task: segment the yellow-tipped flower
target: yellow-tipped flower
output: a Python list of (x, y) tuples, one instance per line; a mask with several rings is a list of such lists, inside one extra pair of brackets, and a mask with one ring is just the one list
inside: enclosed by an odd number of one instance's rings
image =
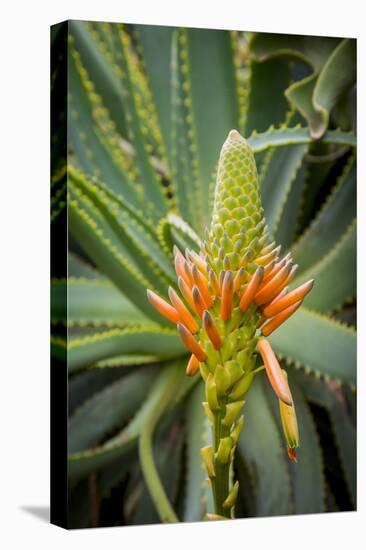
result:
[[(299, 435), (298, 426), (295, 408), (294, 404), (291, 406), (286, 405), (281, 399), (279, 402), (280, 413), (283, 430), (286, 439), (287, 445), (288, 454), (291, 460), (297, 463), (297, 460), (295, 448), (299, 446)], [(283, 375), (287, 380), (287, 374), (283, 369)]]
[(189, 360), (186, 370), (186, 374), (189, 376), (194, 376), (199, 370), (200, 363), (199, 362), (197, 358), (194, 354), (192, 354)]

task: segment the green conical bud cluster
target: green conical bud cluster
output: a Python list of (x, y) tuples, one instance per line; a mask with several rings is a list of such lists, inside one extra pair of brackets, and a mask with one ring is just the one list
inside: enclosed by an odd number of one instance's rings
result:
[(258, 176), (253, 152), (247, 142), (236, 130), (232, 130), (222, 148), (219, 161), (212, 221), (206, 244), (207, 253), (217, 271), (230, 269), (235, 271), (239, 268), (245, 254), (251, 251), (253, 257), (259, 253), (263, 245), (263, 240), (261, 241), (265, 227), (260, 195)]

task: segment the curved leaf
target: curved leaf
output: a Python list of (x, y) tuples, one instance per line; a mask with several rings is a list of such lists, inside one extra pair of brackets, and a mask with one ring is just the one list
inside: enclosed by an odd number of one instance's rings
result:
[(94, 366), (100, 369), (108, 369), (113, 368), (133, 366), (149, 364), (156, 363), (161, 361), (160, 357), (155, 355), (126, 354), (122, 354), (98, 361)]
[(356, 214), (356, 172), (354, 160), (352, 157), (350, 161), (346, 166), (342, 174), (322, 207), (307, 229), (294, 245), (292, 248), (292, 254), (295, 262), (299, 264), (300, 272), (308, 269), (317, 262), (334, 247), (351, 223)]
[(68, 208), (69, 222), (69, 227), (72, 233), (76, 236), (78, 241), (91, 258), (96, 264), (100, 270), (107, 274), (120, 290), (129, 297), (134, 304), (150, 318), (166, 325), (163, 319), (151, 307), (146, 298), (146, 289), (150, 286), (148, 281), (137, 271), (120, 251), (117, 247), (113, 245), (104, 233), (102, 229), (93, 218), (80, 207), (77, 201), (70, 199)]
[(311, 66), (317, 73), (331, 53), (340, 41), (340, 38), (326, 37), (321, 37), (290, 34), (256, 33), (253, 38), (250, 45), (251, 53), (255, 55), (259, 60), (263, 60), (277, 56), (285, 56), (294, 59), (298, 59)]
[(71, 20), (69, 23), (69, 31), (74, 40), (76, 49), (80, 52), (83, 63), (97, 91), (101, 96), (111, 115), (121, 135), (126, 135), (126, 127), (125, 114), (123, 108), (123, 92), (122, 87), (115, 73), (113, 64), (107, 62), (106, 57), (100, 46), (101, 42), (97, 32), (93, 30), (89, 22)]
[(251, 52), (260, 60), (273, 61), (282, 56), (300, 60), (312, 67), (314, 72), (301, 80), (296, 81), (284, 91), (286, 96), (295, 109), (299, 111), (309, 123), (312, 136), (317, 139), (323, 135), (328, 125), (329, 119), (329, 113), (339, 99), (354, 82), (355, 78), (355, 41), (350, 39), (342, 40), (332, 38), (263, 34), (255, 34), (251, 44)]
[[(93, 449), (69, 455), (68, 464), (68, 472), (71, 479), (83, 477), (93, 471), (97, 471), (114, 461), (119, 459), (135, 447), (142, 429), (152, 412), (158, 404), (162, 395), (170, 384), (172, 374), (171, 370), (172, 366), (169, 365), (164, 368), (152, 387), (142, 406), (130, 423), (118, 434), (103, 444)], [(181, 378), (185, 377), (184, 369), (181, 369)]]
[(265, 212), (267, 224), (274, 237), (282, 214), (286, 215), (283, 209), (292, 186), (296, 179), (296, 176), (307, 150), (307, 145), (293, 145), (295, 146), (274, 151), (266, 167), (265, 173), (260, 183), (261, 185), (262, 204)]
[(295, 179), (288, 194), (282, 211), (282, 215), (278, 222), (278, 226), (276, 231), (275, 238), (278, 243), (281, 243), (283, 251), (288, 250), (295, 238), (299, 227), (300, 219), (306, 184), (307, 165), (303, 163), (298, 170), (296, 174)]
[(158, 239), (154, 234), (150, 225), (143, 221), (138, 213), (134, 212), (130, 205), (123, 203), (122, 198), (114, 197), (112, 192), (107, 192), (95, 182), (91, 182), (71, 168), (69, 174), (69, 180), (74, 184), (91, 200), (98, 212), (110, 225), (119, 243), (128, 253), (129, 258), (149, 281), (151, 286), (153, 280), (162, 292), (173, 280), (174, 272), (159, 244)]
[[(121, 326), (141, 324), (145, 323), (149, 320), (111, 283), (105, 279), (70, 278), (67, 280), (53, 280), (51, 287), (51, 317), (53, 323), (61, 322), (69, 326), (80, 325), (94, 325)], [(68, 297), (67, 308), (63, 298), (67, 292)]]
[(306, 306), (310, 308), (323, 312), (328, 312), (336, 310), (346, 303), (352, 300), (356, 294), (356, 223), (353, 223), (334, 248), (317, 263), (311, 267), (294, 280), (294, 284), (298, 285), (311, 278), (315, 278), (315, 285), (306, 300)]
[[(271, 148), (281, 147), (289, 145), (304, 144), (311, 143), (312, 139), (307, 128), (298, 127), (288, 128), (284, 126), (278, 129), (270, 128), (265, 132), (260, 134), (254, 133), (247, 140), (256, 155)], [(336, 130), (328, 130), (322, 137), (321, 141), (325, 143), (330, 143), (354, 147), (356, 146), (356, 141), (355, 134), (351, 132), (344, 132)]]
[(91, 336), (87, 336), (83, 338), (75, 338), (70, 341), (68, 347), (68, 358), (69, 372), (74, 372), (104, 359), (122, 354), (131, 354), (133, 361), (133, 356), (144, 354), (158, 356), (162, 359), (165, 359), (179, 355), (184, 355), (186, 351), (175, 330), (164, 329), (156, 325), (143, 326), (133, 327), (122, 329), (114, 329)]
[(107, 280), (107, 277), (101, 273), (90, 264), (86, 262), (85, 258), (82, 258), (75, 253), (69, 250), (68, 257), (68, 277), (91, 279), (98, 279)]
[(337, 379), (350, 384), (355, 384), (356, 376), (356, 336), (355, 331), (327, 317), (302, 307), (281, 327), (269, 337), (277, 354), (296, 364), (301, 365), (320, 375)]
[(166, 149), (169, 151), (171, 144), (171, 99), (170, 95), (171, 75), (171, 48), (173, 29), (172, 27), (159, 27), (147, 25), (134, 25), (142, 53), (142, 56), (145, 68), (150, 84), (159, 119), (161, 129)]
[(172, 174), (180, 212), (195, 229), (201, 230), (209, 221), (210, 205), (208, 199), (208, 192), (223, 139), (231, 129), (237, 127), (239, 119), (235, 74), (229, 32), (198, 29), (177, 29), (173, 41), (172, 73), (173, 127)]
[[(70, 123), (70, 144), (79, 166), (90, 175), (98, 176), (117, 192), (124, 196), (131, 204), (138, 205), (140, 201), (138, 192), (139, 186), (134, 183), (134, 177), (129, 166), (129, 162), (118, 145), (119, 139), (114, 135), (109, 135), (105, 128), (107, 114), (103, 112), (103, 121), (95, 117), (101, 112), (101, 107), (95, 95), (90, 96), (93, 84), (83, 66), (78, 52), (71, 46), (70, 51), (68, 69), (69, 95)], [(93, 102), (97, 102), (99, 110), (94, 107)]]
[(76, 375), (69, 378), (68, 383), (68, 414), (71, 416), (77, 407), (81, 406), (83, 402), (89, 399), (96, 393), (101, 391), (109, 385), (117, 381), (129, 371), (126, 368), (116, 369), (90, 369), (82, 373)]
[(320, 126), (312, 125), (312, 133), (314, 137), (320, 137), (328, 126), (329, 118), (329, 114), (341, 96), (355, 83), (356, 75), (356, 41), (353, 39), (344, 39), (334, 50), (323, 67), (319, 75), (313, 94), (313, 103), (315, 108), (322, 116), (322, 123)]
[(312, 99), (318, 76), (315, 72), (309, 76), (292, 84), (286, 91), (286, 96), (293, 108), (299, 111), (309, 124), (309, 126), (312, 138), (317, 139), (322, 136), (327, 126), (323, 115), (314, 108), (313, 101)]
[(351, 417), (351, 413), (348, 409), (347, 402), (341, 389), (332, 383), (328, 383), (313, 376), (306, 375), (303, 371), (299, 370), (294, 373), (295, 378), (301, 386), (303, 392), (307, 399), (312, 402), (325, 408), (328, 412), (342, 464), (348, 485), (349, 492), (354, 504), (356, 501), (356, 429)]
[(131, 373), (114, 382), (95, 394), (75, 410), (69, 421), (68, 430), (69, 430), (68, 449), (69, 453), (76, 453), (96, 446), (103, 437), (122, 424), (130, 417), (132, 417), (143, 401), (154, 377), (157, 373), (156, 368), (148, 367)]
[(243, 130), (243, 135), (250, 135), (253, 131), (262, 132), (266, 130), (271, 124), (278, 125), (284, 122), (286, 114), (289, 110), (289, 106), (284, 95), (285, 90), (289, 84), (291, 75), (290, 72), (290, 63), (286, 60), (277, 58), (259, 62), (251, 60), (249, 66), (249, 90), (246, 105), (245, 122)]
[(294, 510), (296, 514), (315, 513), (325, 512), (325, 481), (323, 471), (323, 463), (322, 454), (315, 424), (308, 406), (299, 387), (292, 383), (290, 379), (292, 393), (296, 407), (300, 437), (300, 448), (298, 454), (298, 464), (291, 463), (290, 468), (293, 481), (294, 501)]
[(154, 168), (149, 150), (150, 150), (148, 138), (149, 133), (148, 128), (149, 117), (154, 116), (155, 113), (149, 113), (147, 108), (141, 106), (147, 101), (140, 89), (141, 81), (138, 64), (129, 33), (124, 25), (120, 24), (109, 25), (111, 39), (114, 43), (114, 51), (116, 62), (119, 68), (118, 74), (124, 91), (123, 98), (124, 107), (127, 113), (128, 131), (128, 137), (133, 145), (135, 156), (135, 167), (139, 176), (138, 180), (143, 188), (145, 202), (144, 206), (153, 220), (159, 219), (168, 209), (169, 203), (166, 191), (162, 183), (161, 178)]

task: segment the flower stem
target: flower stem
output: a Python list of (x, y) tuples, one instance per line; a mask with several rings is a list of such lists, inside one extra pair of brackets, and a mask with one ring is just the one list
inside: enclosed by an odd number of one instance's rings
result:
[[(226, 463), (221, 463), (215, 457), (214, 459), (215, 477), (211, 479), (214, 502), (215, 513), (221, 516), (231, 518), (230, 509), (223, 507), (223, 504), (228, 495), (230, 486), (230, 481), (229, 477), (230, 473), (230, 460)], [(217, 452), (220, 443), (220, 439), (226, 437), (230, 434), (230, 428), (229, 428), (222, 424), (223, 412), (225, 409), (225, 403), (223, 402), (219, 411), (215, 415), (215, 421), (213, 427), (213, 446), (214, 458)]]

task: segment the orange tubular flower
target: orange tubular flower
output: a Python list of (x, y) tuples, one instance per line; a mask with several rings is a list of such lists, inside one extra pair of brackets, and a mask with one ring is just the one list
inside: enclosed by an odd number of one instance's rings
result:
[(285, 264), (278, 272), (278, 273), (267, 282), (260, 288), (258, 292), (255, 296), (255, 301), (257, 305), (261, 305), (272, 300), (285, 285), (285, 283), (291, 270), (291, 264)]
[(176, 248), (175, 259), (175, 270), (178, 277), (182, 277), (186, 284), (191, 288), (192, 286), (192, 282), (186, 267), (187, 262), (181, 252), (177, 249)]
[(291, 269), (291, 270), (283, 284), (283, 287), (289, 284), (294, 279), (299, 267), (296, 263)]
[(264, 309), (265, 309), (270, 306), (274, 305), (277, 301), (288, 293), (288, 288), (286, 285), (281, 291), (274, 299), (265, 305), (265, 308), (261, 308), (262, 313), (266, 316), (264, 313)]
[(302, 299), (294, 304), (286, 308), (272, 318), (272, 319), (262, 326), (261, 331), (264, 336), (268, 336), (276, 329), (281, 325), (299, 308), (302, 303)]
[(186, 249), (186, 256), (192, 263), (196, 265), (196, 266), (206, 278), (207, 275), (207, 267), (205, 262), (203, 258), (197, 254), (196, 253), (195, 251)]
[(194, 354), (192, 354), (189, 360), (186, 370), (186, 374), (189, 376), (193, 376), (198, 372), (199, 368), (199, 362), (197, 358)]
[(205, 302), (209, 308), (213, 306), (213, 300), (209, 291), (207, 280), (203, 275), (201, 271), (198, 269), (196, 265), (192, 265), (191, 271), (194, 283), (197, 285)]
[(248, 307), (252, 301), (261, 283), (263, 278), (264, 270), (263, 266), (259, 266), (257, 269), (243, 293), (240, 301), (239, 306), (242, 312), (245, 312)]
[(179, 315), (175, 308), (170, 305), (166, 301), (150, 290), (147, 290), (147, 295), (148, 299), (151, 304), (160, 314), (173, 323), (179, 323), (180, 319)]
[(264, 266), (263, 281), (264, 282), (269, 276), (273, 276), (273, 272), (274, 268), (276, 265), (276, 261), (274, 260)]
[(241, 267), (235, 276), (234, 281), (234, 292), (239, 292), (242, 286), (246, 279), (246, 272), (244, 268), (242, 267)]
[(312, 279), (298, 287), (289, 293), (284, 296), (279, 297), (268, 305), (263, 309), (263, 314), (267, 317), (271, 317), (279, 313), (289, 306), (299, 301), (303, 300), (313, 287), (315, 281)]
[(258, 350), (262, 357), (268, 378), (272, 386), (272, 387), (279, 399), (289, 406), (292, 406), (292, 396), (288, 385), (287, 380), (284, 376), (280, 366), (268, 340), (262, 339), (258, 343)]
[(184, 303), (179, 297), (175, 291), (169, 286), (168, 292), (171, 303), (178, 313), (180, 319), (193, 334), (198, 332), (199, 328), (198, 324), (187, 308)]
[(205, 329), (213, 345), (216, 350), (220, 349), (221, 345), (221, 338), (217, 328), (214, 321), (212, 317), (208, 311), (204, 311), (203, 316), (203, 326)]
[(202, 295), (199, 289), (195, 284), (192, 289), (192, 293), (193, 301), (197, 314), (201, 320), (204, 310), (208, 309), (208, 306), (204, 300)]
[(220, 297), (221, 297), (221, 290), (219, 282), (217, 277), (214, 271), (213, 271), (211, 267), (208, 271), (209, 283), (212, 291), (215, 296)]
[(191, 309), (195, 311), (195, 305), (194, 303), (191, 289), (187, 284), (183, 278), (183, 277), (179, 276), (178, 279), (178, 286), (180, 291), (189, 305), (190, 305)]
[(183, 324), (179, 323), (177, 325), (178, 332), (184, 344), (196, 357), (200, 362), (205, 361), (207, 357), (207, 355), (193, 336)]
[(274, 263), (273, 267), (271, 270), (265, 269), (265, 271), (263, 279), (263, 285), (275, 276), (282, 267), (286, 264), (287, 261), (284, 257), (281, 261), (275, 262)]
[(233, 300), (234, 280), (233, 275), (231, 271), (226, 271), (223, 281), (222, 287), (221, 310), (220, 309), (222, 321), (228, 320), (231, 315), (233, 304)]

